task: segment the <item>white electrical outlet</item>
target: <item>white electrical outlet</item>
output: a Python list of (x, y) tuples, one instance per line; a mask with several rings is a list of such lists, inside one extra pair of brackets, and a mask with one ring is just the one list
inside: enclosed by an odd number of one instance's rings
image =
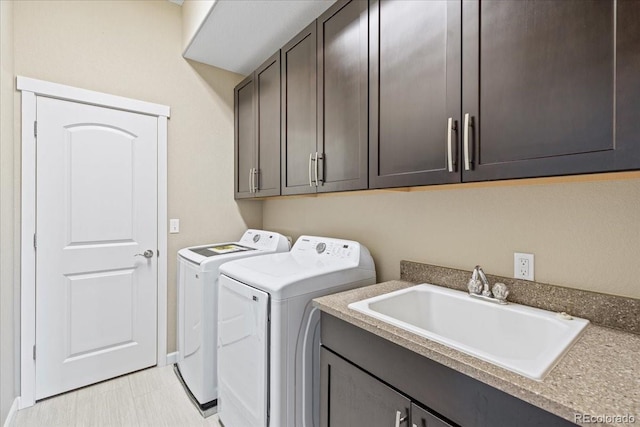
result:
[(170, 219), (169, 232), (170, 233), (179, 233), (179, 227), (180, 227), (179, 223), (179, 219)]
[(519, 253), (515, 252), (514, 255), (514, 278), (532, 281), (534, 280), (534, 254)]

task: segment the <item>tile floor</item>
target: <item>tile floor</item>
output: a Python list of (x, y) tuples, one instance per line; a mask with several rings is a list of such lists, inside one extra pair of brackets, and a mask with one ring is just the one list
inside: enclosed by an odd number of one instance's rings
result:
[(131, 427), (160, 426), (175, 427), (220, 427), (216, 414), (204, 419), (190, 401), (178, 380), (171, 365), (159, 368), (151, 368), (41, 401), (32, 407), (19, 411), (15, 419), (15, 427)]

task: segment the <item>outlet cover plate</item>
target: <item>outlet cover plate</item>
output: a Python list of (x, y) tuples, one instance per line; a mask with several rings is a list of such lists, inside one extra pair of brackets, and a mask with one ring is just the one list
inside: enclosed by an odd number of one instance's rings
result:
[(534, 279), (534, 255), (532, 254), (514, 252), (514, 278), (519, 279), (533, 281)]

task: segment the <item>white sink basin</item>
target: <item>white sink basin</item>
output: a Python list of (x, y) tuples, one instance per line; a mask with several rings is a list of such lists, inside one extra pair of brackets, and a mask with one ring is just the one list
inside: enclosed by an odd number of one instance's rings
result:
[(570, 320), (556, 313), (517, 304), (500, 305), (471, 298), (467, 293), (429, 284), (423, 284), (349, 304), (350, 308), (424, 337), (536, 380), (542, 380), (576, 340), (590, 321), (574, 317)]

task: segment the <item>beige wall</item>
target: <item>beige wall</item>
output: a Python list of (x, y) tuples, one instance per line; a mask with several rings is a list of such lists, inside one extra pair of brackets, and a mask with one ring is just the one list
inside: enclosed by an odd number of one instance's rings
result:
[(164, 0), (156, 1), (21, 1), (14, 4), (15, 34), (15, 73), (20, 75), (167, 105), (172, 108), (168, 131), (169, 218), (180, 218), (181, 233), (169, 235), (168, 333), (168, 352), (175, 351), (176, 266), (175, 259), (177, 250), (186, 246), (214, 241), (236, 239), (248, 227), (261, 227), (261, 202), (233, 202), (233, 88), (241, 76), (208, 66), (185, 61), (182, 57), (182, 11), (179, 6)]
[(362, 193), (358, 194), (271, 200), (263, 202), (263, 227), (297, 237), (301, 234), (324, 235), (361, 241), (369, 248), (376, 262), (379, 282), (399, 278), (399, 261), (404, 259), (469, 270), (480, 263), (487, 273), (513, 277), (513, 251), (535, 253), (535, 277), (537, 281), (600, 292), (640, 298), (640, 179), (601, 182), (564, 183), (456, 189), (438, 188), (434, 191), (416, 192)]
[(14, 211), (15, 207), (14, 198), (14, 140), (13, 136), (14, 110), (14, 84), (13, 73), (14, 61), (13, 38), (13, 1), (0, 1), (0, 422), (4, 423), (16, 395), (15, 383), (16, 361), (15, 354), (17, 350), (14, 317), (14, 306), (17, 295), (17, 286), (14, 276), (15, 247), (14, 242), (15, 220)]

